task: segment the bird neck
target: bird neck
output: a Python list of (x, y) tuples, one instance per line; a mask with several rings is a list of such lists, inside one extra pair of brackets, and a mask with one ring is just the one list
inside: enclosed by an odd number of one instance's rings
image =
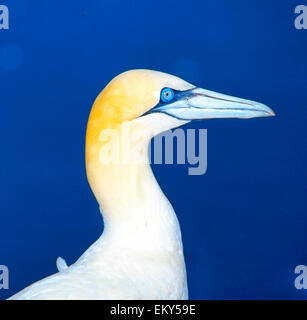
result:
[(150, 135), (143, 135), (135, 140), (135, 134), (123, 135), (129, 139), (121, 139), (123, 128), (117, 128), (107, 132), (108, 137), (100, 135), (95, 144), (86, 142), (86, 163), (88, 180), (98, 202), (104, 219), (104, 227), (103, 239), (112, 239), (112, 243), (116, 243), (137, 250), (143, 248), (155, 250), (177, 250), (182, 251), (182, 245), (180, 227), (175, 213), (170, 203), (161, 190), (150, 167), (148, 155), (148, 145), (150, 141)]

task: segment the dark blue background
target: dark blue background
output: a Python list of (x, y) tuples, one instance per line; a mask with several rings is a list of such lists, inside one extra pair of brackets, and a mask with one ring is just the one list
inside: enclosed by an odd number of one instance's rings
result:
[(0, 290), (0, 298), (6, 298), (26, 286), (56, 271), (55, 260), (60, 254), (71, 264), (99, 237), (103, 228), (97, 205), (86, 180), (84, 161), (84, 139), (88, 115), (94, 98), (114, 76), (129, 69), (146, 68), (169, 72), (201, 87), (266, 103), (278, 113), (275, 118), (244, 120), (213, 120), (188, 124), (187, 128), (208, 128), (208, 172), (203, 176), (188, 176), (186, 165), (155, 165), (154, 171), (161, 186), (173, 204), (181, 223), (188, 274), (190, 299), (307, 299), (307, 290), (296, 290), (294, 286), (294, 267), (300, 264), (307, 264), (306, 142), (307, 90), (307, 30), (296, 30), (294, 26), (294, 8), (305, 1), (232, 0), (166, 1), (80, 1), (6, 1), (1, 2), (10, 9), (10, 30), (0, 30), (0, 71), (1, 139), (0, 264), (8, 265), (10, 272), (10, 290)]

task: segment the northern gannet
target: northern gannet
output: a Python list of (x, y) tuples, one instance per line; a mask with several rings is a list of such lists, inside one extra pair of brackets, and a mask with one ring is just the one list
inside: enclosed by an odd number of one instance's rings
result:
[[(101, 236), (75, 263), (68, 267), (63, 259), (57, 259), (58, 272), (29, 286), (13, 296), (9, 299), (188, 299), (187, 281), (180, 227), (172, 206), (161, 190), (154, 176), (149, 163), (147, 149), (152, 137), (164, 131), (181, 126), (194, 119), (226, 118), (248, 118), (273, 116), (274, 112), (268, 107), (260, 103), (228, 96), (199, 88), (177, 77), (165, 73), (148, 70), (132, 70), (123, 73), (114, 78), (96, 98), (89, 117), (86, 136), (86, 166), (88, 181), (100, 207), (104, 220), (104, 231)], [(105, 161), (111, 155), (137, 155), (138, 161)], [(125, 125), (129, 125), (130, 135), (125, 141), (117, 138)]]

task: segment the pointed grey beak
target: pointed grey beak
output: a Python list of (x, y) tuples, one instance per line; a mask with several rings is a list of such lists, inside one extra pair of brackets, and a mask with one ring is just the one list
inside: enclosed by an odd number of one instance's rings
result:
[(209, 119), (216, 118), (240, 118), (244, 119), (260, 117), (269, 117), (275, 115), (274, 111), (267, 106), (260, 103), (213, 92), (211, 91), (199, 88), (193, 88), (193, 89), (176, 93), (176, 98), (171, 102), (167, 104), (161, 104), (155, 107), (153, 111), (166, 113), (178, 119), (183, 120)]

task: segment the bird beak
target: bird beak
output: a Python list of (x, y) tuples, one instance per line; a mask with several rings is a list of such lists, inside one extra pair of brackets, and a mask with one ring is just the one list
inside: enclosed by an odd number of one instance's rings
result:
[(153, 109), (156, 112), (162, 112), (170, 115), (178, 119), (183, 120), (210, 119), (215, 118), (240, 118), (244, 119), (260, 117), (267, 117), (275, 115), (274, 111), (264, 104), (217, 93), (199, 88), (194, 88), (190, 90), (179, 92), (175, 101), (164, 105), (160, 105)]

